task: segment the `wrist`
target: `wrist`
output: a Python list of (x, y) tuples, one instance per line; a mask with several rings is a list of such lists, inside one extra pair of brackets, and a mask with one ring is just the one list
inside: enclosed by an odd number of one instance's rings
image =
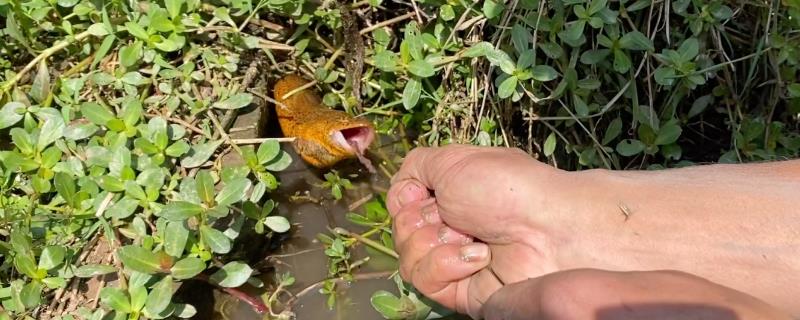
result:
[(633, 212), (620, 195), (631, 194), (636, 187), (636, 178), (627, 175), (623, 172), (601, 169), (572, 172), (562, 171), (554, 184), (554, 188), (548, 195), (546, 210), (549, 214), (548, 218), (552, 227), (551, 233), (555, 248), (556, 260), (561, 270), (576, 268), (607, 268), (619, 265), (614, 259), (621, 258), (609, 253), (619, 251), (621, 238), (617, 238), (620, 227), (627, 223)]

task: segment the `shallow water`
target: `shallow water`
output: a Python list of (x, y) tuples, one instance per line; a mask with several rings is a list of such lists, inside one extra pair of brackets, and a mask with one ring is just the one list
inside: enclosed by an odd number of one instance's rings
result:
[[(277, 213), (287, 217), (292, 223), (291, 236), (283, 241), (277, 249), (270, 253), (270, 263), (275, 267), (275, 271), (262, 275), (262, 280), (270, 287), (275, 275), (288, 272), (297, 280), (289, 289), (293, 295), (307, 289), (292, 305), (291, 309), (299, 319), (383, 319), (370, 305), (370, 297), (375, 291), (386, 290), (396, 293), (397, 288), (394, 282), (388, 279), (389, 274), (397, 268), (395, 259), (381, 253), (371, 253), (367, 262), (354, 271), (353, 275), (368, 275), (371, 279), (357, 280), (349, 283), (339, 282), (338, 287), (336, 305), (332, 310), (326, 306), (327, 296), (319, 292), (319, 282), (328, 278), (328, 262), (323, 245), (317, 238), (317, 234), (330, 234), (330, 228), (341, 227), (354, 232), (360, 232), (365, 228), (353, 224), (345, 218), (345, 214), (352, 211), (347, 207), (367, 197), (375, 197), (389, 188), (389, 177), (381, 170), (371, 176), (358, 161), (349, 161), (335, 168), (341, 176), (350, 179), (354, 188), (345, 192), (342, 200), (334, 201), (330, 194), (330, 190), (319, 186), (324, 180), (324, 172), (308, 166), (286, 144), (285, 148), (297, 160), (287, 169), (277, 175), (281, 186), (269, 196), (278, 203)], [(214, 319), (264, 319), (248, 306), (226, 295), (216, 293)], [(376, 166), (382, 164), (377, 154), (398, 154), (399, 144), (383, 139), (383, 147), (376, 148), (371, 157)], [(352, 254), (352, 262), (369, 256), (360, 244)], [(289, 298), (284, 296), (281, 300), (285, 302)], [(354, 212), (362, 212), (359, 207)]]

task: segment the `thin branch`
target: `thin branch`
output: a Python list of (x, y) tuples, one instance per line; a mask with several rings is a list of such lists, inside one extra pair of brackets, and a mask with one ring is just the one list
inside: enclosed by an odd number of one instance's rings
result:
[(68, 37), (49, 48), (43, 51), (26, 65), (22, 70), (4, 84), (0, 93), (5, 93), (15, 85), (26, 74), (40, 62), (56, 53), (57, 52), (65, 48), (74, 42), (78, 42), (90, 36), (91, 34), (88, 30), (78, 34), (74, 38)]
[(415, 16), (415, 12), (410, 12), (405, 14), (386, 20), (365, 28), (359, 31), (359, 34), (364, 35), (372, 31), (383, 27), (388, 26)]
[(280, 138), (255, 138), (235, 139), (231, 139), (231, 143), (238, 145), (259, 144), (267, 141), (288, 142), (292, 142), (297, 139), (293, 137), (282, 137)]

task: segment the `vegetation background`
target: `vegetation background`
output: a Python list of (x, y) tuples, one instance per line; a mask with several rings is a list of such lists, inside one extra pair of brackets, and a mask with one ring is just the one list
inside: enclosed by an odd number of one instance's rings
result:
[[(277, 139), (261, 139), (257, 145), (235, 142), (227, 133), (239, 110), (269, 106), (269, 85), (284, 73), (298, 72), (314, 80), (328, 106), (373, 119), (382, 135), (410, 137), (414, 146), (464, 143), (518, 147), (560, 168), (658, 169), (713, 162), (742, 162), (793, 158), (800, 154), (800, 0), (485, 0), (321, 0), (157, 0), (153, 1), (49, 0), (0, 0), (0, 235), (0, 319), (60, 318), (73, 319), (192, 317), (195, 307), (172, 299), (176, 286), (185, 279), (203, 278), (236, 296), (258, 268), (232, 251), (240, 234), (254, 231), (271, 239), (289, 230), (290, 222), (272, 213), (275, 203), (268, 199), (279, 183), (272, 173), (285, 169), (292, 160)], [(387, 319), (428, 318), (431, 310), (406, 287), (398, 297), (381, 291), (372, 302)], [(99, 299), (68, 315), (59, 304), (65, 289), (77, 282), (96, 281), (111, 273), (121, 279), (99, 291)], [(379, 201), (353, 219), (373, 228), (377, 247), (391, 254), (389, 220)], [(332, 277), (351, 273), (347, 248), (357, 241), (339, 235), (327, 238)], [(243, 167), (222, 167), (221, 157), (236, 152), (247, 161)], [(280, 295), (266, 293), (264, 301), (250, 301), (255, 308), (281, 306)], [(350, 185), (346, 179), (327, 175), (334, 198)], [(89, 252), (100, 242), (107, 243), (108, 259), (91, 260)], [(291, 286), (294, 278), (283, 274), (270, 289), (275, 294)]]

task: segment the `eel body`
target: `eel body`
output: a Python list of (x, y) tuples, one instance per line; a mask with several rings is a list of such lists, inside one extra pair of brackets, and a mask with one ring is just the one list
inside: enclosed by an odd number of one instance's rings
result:
[(329, 109), (323, 105), (319, 96), (309, 87), (283, 98), (289, 93), (307, 84), (307, 80), (299, 76), (291, 74), (284, 77), (275, 84), (273, 92), (274, 98), (278, 103), (275, 108), (279, 123), (284, 136), (295, 138), (293, 145), (295, 149), (306, 162), (318, 168), (328, 168), (345, 159), (357, 158), (369, 171), (374, 173), (375, 169), (364, 154), (375, 138), (375, 131), (371, 122), (366, 119), (353, 117), (342, 111)]

